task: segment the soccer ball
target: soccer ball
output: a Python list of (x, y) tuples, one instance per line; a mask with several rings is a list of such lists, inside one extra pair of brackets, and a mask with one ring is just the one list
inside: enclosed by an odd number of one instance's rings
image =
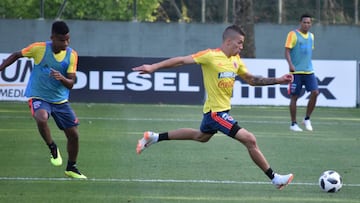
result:
[(319, 179), (319, 185), (321, 189), (325, 192), (334, 193), (339, 191), (342, 187), (343, 181), (342, 183), (342, 178), (338, 172), (332, 170), (328, 170), (324, 172), (323, 173)]

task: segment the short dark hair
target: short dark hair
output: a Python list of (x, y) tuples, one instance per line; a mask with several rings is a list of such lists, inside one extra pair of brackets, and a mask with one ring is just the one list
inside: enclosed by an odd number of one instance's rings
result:
[(65, 35), (69, 33), (69, 28), (65, 22), (63, 21), (55, 21), (52, 25), (52, 34), (56, 34)]
[(227, 39), (227, 38), (231, 37), (235, 34), (239, 34), (245, 37), (245, 33), (241, 27), (237, 25), (233, 25), (229, 26), (224, 30), (223, 35), (223, 40)]
[(301, 15), (301, 16), (299, 20), (302, 21), (304, 17), (305, 18), (311, 18), (312, 20), (312, 16), (309, 14), (305, 14)]

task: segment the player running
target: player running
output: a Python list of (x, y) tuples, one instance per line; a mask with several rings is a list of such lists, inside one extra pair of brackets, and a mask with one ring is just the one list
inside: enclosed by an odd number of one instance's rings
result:
[(79, 122), (68, 101), (70, 91), (75, 83), (78, 58), (77, 52), (68, 46), (70, 41), (69, 29), (66, 23), (62, 21), (55, 21), (52, 25), (51, 41), (43, 42), (36, 42), (17, 52), (12, 53), (0, 66), (0, 71), (2, 71), (21, 57), (34, 58), (34, 66), (31, 73), (30, 78), (25, 91), (25, 96), (29, 98), (29, 105), (32, 115), (36, 122), (39, 132), (43, 139), (50, 149), (51, 155), (50, 161), (55, 166), (62, 166), (62, 158), (59, 150), (52, 138), (48, 124), (48, 120), (51, 115), (54, 119), (59, 129), (63, 130), (67, 138), (67, 142), (68, 160), (65, 174), (70, 177), (80, 179), (86, 179), (87, 177), (79, 172), (76, 166), (77, 157), (79, 149), (79, 135), (77, 127)]

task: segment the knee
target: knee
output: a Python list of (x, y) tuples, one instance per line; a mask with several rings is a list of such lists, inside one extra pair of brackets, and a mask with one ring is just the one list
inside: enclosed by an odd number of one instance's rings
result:
[(77, 130), (77, 128), (75, 127), (71, 127), (73, 128), (69, 128), (64, 130), (65, 132), (65, 134), (68, 140), (77, 141), (79, 140), (79, 136)]
[(247, 146), (253, 148), (251, 147), (256, 147), (257, 145), (257, 141), (255, 135), (251, 133), (249, 133), (249, 136), (247, 138)]
[(202, 133), (200, 134), (196, 136), (195, 135), (195, 140), (199, 142), (205, 143), (209, 141), (211, 137), (211, 135), (206, 134)]
[(242, 142), (248, 149), (255, 148), (257, 147), (257, 141), (255, 135), (252, 133), (247, 131), (244, 135), (241, 136), (241, 140), (238, 141)]
[(38, 111), (34, 114), (34, 118), (38, 124), (46, 124), (48, 120), (48, 116), (47, 112), (42, 111)]
[(319, 95), (319, 91), (317, 90), (315, 90), (310, 93), (315, 97), (317, 97)]

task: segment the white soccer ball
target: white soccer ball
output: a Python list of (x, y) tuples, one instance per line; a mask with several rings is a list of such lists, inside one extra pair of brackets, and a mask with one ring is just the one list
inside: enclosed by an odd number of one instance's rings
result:
[(342, 178), (338, 172), (332, 170), (328, 170), (324, 172), (323, 173), (319, 179), (319, 185), (321, 189), (325, 192), (334, 193), (339, 191), (342, 187), (343, 181), (342, 183)]

